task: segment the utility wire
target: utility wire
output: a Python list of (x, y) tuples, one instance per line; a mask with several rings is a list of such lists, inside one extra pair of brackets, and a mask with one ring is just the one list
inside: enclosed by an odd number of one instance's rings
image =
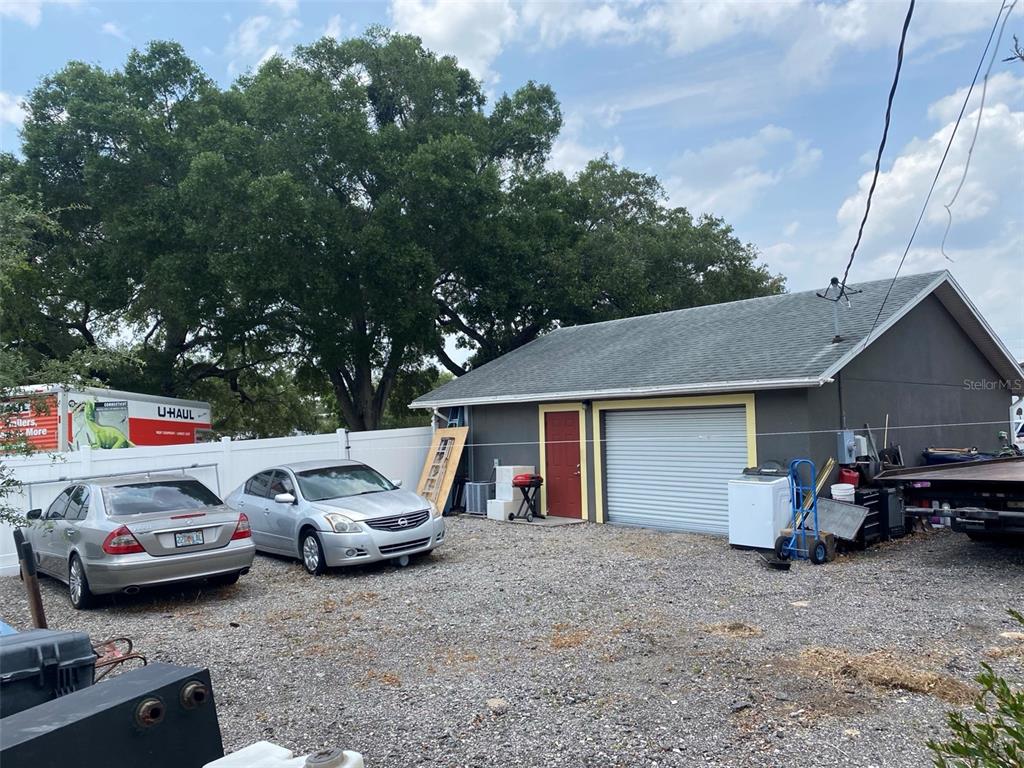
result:
[(975, 128), (968, 151), (962, 175), (954, 193), (949, 202), (944, 205), (947, 215), (947, 223), (940, 247), (940, 251), (946, 260), (954, 262), (945, 251), (945, 245), (952, 225), (953, 219), (951, 208), (955, 203), (963, 187), (966, 180), (976, 142), (979, 134), (987, 92), (987, 86), (992, 69), (995, 62), (1008, 19), (1018, 0), (1014, 0), (1006, 11), (983, 81), (983, 85)]
[[(974, 427), (997, 426), (1006, 427), (1009, 423), (1009, 419), (994, 421), (974, 421), (900, 425), (891, 423), (887, 428), (890, 433), (904, 431), (935, 429), (947, 429), (955, 427)], [(603, 436), (596, 441), (604, 445), (614, 444), (647, 445), (661, 444), (674, 441), (674, 437), (653, 437), (647, 436), (632, 438), (619, 438), (611, 439)], [(755, 437), (774, 437), (812, 435), (833, 435), (842, 430), (836, 427), (822, 429), (783, 431), (758, 431), (751, 434)], [(520, 441), (467, 442), (463, 448), (534, 446), (542, 444), (540, 440), (524, 440)], [(381, 451), (404, 450), (419, 450), (427, 446), (423, 443), (399, 445), (351, 445), (352, 450)], [(723, 430), (701, 434), (706, 441), (725, 439), (746, 438), (749, 433), (745, 430)], [(544, 440), (545, 445), (565, 444), (570, 445), (578, 445), (581, 441), (577, 438), (564, 440)], [(869, 428), (854, 428), (850, 430), (858, 434), (874, 433), (882, 430), (882, 425)], [(585, 437), (583, 443), (590, 444), (596, 442), (592, 437)]]
[(919, 214), (893, 277), (883, 298), (870, 329), (861, 344), (866, 347), (878, 322), (915, 239), (933, 194), (971, 96), (993, 40), (1007, 5), (1003, 0), (970, 85), (939, 164), (930, 186)]
[(872, 199), (880, 173), (880, 168), (889, 130), (894, 99), (898, 84), (904, 56), (905, 45), (909, 26), (912, 18), (915, 6), (915, 0), (911, 0), (908, 9), (902, 29), (894, 78), (888, 95), (882, 136), (876, 156), (872, 181), (867, 196), (865, 209), (852, 250), (845, 268), (839, 291), (840, 297), (844, 294), (849, 273), (862, 238), (864, 230), (871, 208)]

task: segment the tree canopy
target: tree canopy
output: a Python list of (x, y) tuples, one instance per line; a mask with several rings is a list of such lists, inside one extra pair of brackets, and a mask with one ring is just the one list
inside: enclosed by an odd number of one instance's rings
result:
[[(0, 158), (0, 186), (4, 208), (18, 206), (25, 216), (5, 217), (4, 231), (28, 233), (20, 256), (1, 263), (0, 343), (37, 367), (90, 349), (117, 348), (138, 364), (111, 363), (91, 373), (114, 387), (213, 400), (223, 428), (246, 434), (288, 433), (341, 423), (355, 430), (400, 423), (408, 400), (438, 382), (434, 360), (458, 376), (557, 327), (779, 292), (784, 286), (722, 220), (669, 206), (657, 179), (597, 158), (571, 179), (547, 165), (561, 126), (560, 105), (551, 87), (530, 81), (488, 105), (481, 85), (453, 57), (433, 55), (415, 38), (372, 27), (364, 36), (339, 42), (329, 37), (268, 62), (223, 90), (173, 42), (153, 42), (113, 72), (75, 61), (43, 80), (28, 98), (21, 159)], [(46, 211), (57, 225), (32, 228), (29, 211)], [(448, 355), (452, 338), (464, 354)]]

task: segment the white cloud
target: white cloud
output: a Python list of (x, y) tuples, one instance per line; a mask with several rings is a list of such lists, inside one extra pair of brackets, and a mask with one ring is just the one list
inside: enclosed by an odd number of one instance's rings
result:
[(264, 5), (277, 8), (283, 15), (292, 15), (298, 8), (298, 0), (263, 0)]
[(342, 38), (343, 32), (342, 18), (338, 13), (329, 18), (324, 31), (324, 36), (330, 37), (339, 40)]
[[(732, 47), (735, 55), (719, 63), (734, 82), (753, 75), (777, 98), (785, 89), (821, 85), (834, 67), (850, 50), (895, 49), (906, 8), (902, 3), (880, 3), (867, 0), (846, 0), (842, 2), (803, 2), (799, 0), (724, 2), (717, 0), (665, 0), (612, 2), (608, 0), (390, 0), (393, 27), (420, 36), (428, 47), (440, 53), (454, 53), (475, 76), (492, 82), (498, 78), (491, 65), (512, 39), (545, 46), (557, 46), (576, 41), (588, 44), (622, 44), (644, 42), (675, 56), (687, 56), (715, 47)], [(991, 23), (988, 13), (980, 13), (976, 3), (923, 3), (915, 14), (908, 43), (911, 50), (924, 49), (923, 56), (957, 48), (969, 34)]]
[(399, 31), (416, 35), (422, 39), (426, 47), (440, 54), (453, 54), (475, 77), (493, 84), (498, 81), (498, 76), (491, 65), (501, 53), (509, 39), (516, 33), (517, 15), (509, 0), (495, 0), (488, 2), (447, 2), (443, 0), (392, 0), (391, 11), (393, 25)]
[(625, 149), (617, 139), (611, 143), (591, 143), (582, 139), (580, 134), (585, 125), (585, 119), (577, 113), (566, 117), (561, 133), (554, 143), (547, 165), (550, 169), (561, 171), (567, 175), (572, 176), (584, 169), (588, 162), (607, 154), (610, 160), (616, 163), (622, 163), (625, 155)]
[[(850, 0), (843, 2), (800, 2), (796, 0), (769, 2), (619, 2), (604, 12), (604, 23), (593, 28), (582, 21), (605, 5), (591, 2), (550, 2), (526, 0), (518, 17), (517, 39), (535, 39), (537, 44), (557, 45), (572, 41), (591, 43), (640, 43), (686, 61), (686, 78), (632, 83), (615, 92), (597, 88), (589, 109), (596, 110), (600, 104), (617, 113), (658, 109), (660, 118), (684, 118), (690, 123), (765, 118), (805, 91), (824, 87), (843, 58), (855, 53), (877, 52), (895, 62), (895, 50), (906, 9), (905, 4)], [(917, 63), (958, 47), (975, 31), (992, 23), (991, 14), (970, 2), (919, 3), (907, 41)]]
[(20, 98), (13, 96), (6, 92), (0, 91), (0, 124), (10, 124), (18, 128), (23, 124), (26, 114), (26, 112)]
[(622, 10), (628, 10), (628, 6), (622, 4), (565, 2), (552, 2), (548, 0), (527, 0), (522, 4), (521, 19), (522, 25), (533, 30), (541, 43), (550, 46), (560, 45), (572, 39), (579, 39), (589, 43), (603, 41), (620, 43), (634, 41), (642, 35), (643, 31), (637, 21), (622, 14)]
[(101, 25), (101, 33), (112, 36), (123, 41), (127, 41), (128, 38), (123, 28), (113, 21), (108, 21)]
[(689, 54), (735, 38), (762, 37), (779, 29), (801, 5), (797, 0), (777, 0), (773, 2), (692, 2), (682, 3), (672, 2), (660, 3), (648, 9), (640, 22), (643, 28), (654, 36), (664, 38), (670, 54)]
[(73, 6), (81, 4), (81, 0), (0, 0), (0, 17), (12, 18), (23, 22), (33, 27), (39, 26), (42, 18), (42, 9), (44, 5), (56, 5)]
[[(1020, 103), (1024, 98), (1024, 77), (1015, 77), (1011, 71), (1001, 71), (989, 78), (986, 94), (986, 104), (1003, 102), (1009, 104)], [(955, 120), (961, 109), (969, 87), (964, 86), (955, 92), (940, 99), (931, 104), (928, 109), (928, 116), (931, 120), (944, 123)], [(967, 111), (968, 113), (979, 106), (984, 83), (980, 82), (975, 85)]]
[(731, 219), (747, 211), (766, 192), (784, 181), (805, 176), (816, 168), (821, 159), (821, 151), (789, 130), (773, 125), (767, 125), (751, 136), (720, 141), (696, 151), (688, 150), (671, 162), (671, 173), (663, 182), (673, 205), (683, 206), (695, 213), (710, 213)]
[(273, 20), (265, 15), (246, 18), (232, 34), (229, 40), (226, 51), (231, 58), (228, 65), (229, 74), (237, 74), (252, 64), (257, 67), (273, 56), (283, 52), (287, 49), (290, 41), (301, 27), (301, 23), (296, 19)]
[[(952, 262), (939, 250), (948, 219), (943, 204), (948, 202), (961, 178), (978, 110), (965, 114), (919, 231), (901, 274), (949, 269), (998, 333), (1017, 355), (1024, 357), (1024, 302), (1020, 297), (1021, 271), (1024, 266), (1024, 127), (1024, 106), (1013, 107), (1008, 101), (1019, 100), (1017, 88), (1003, 78), (989, 93), (1005, 97), (987, 100), (967, 179), (953, 210), (953, 223), (944, 249)], [(966, 94), (963, 89), (933, 103), (927, 114), (950, 119), (931, 135), (908, 142), (880, 175), (864, 235), (851, 275), (854, 282), (893, 277), (953, 128), (953, 105)], [(812, 232), (767, 246), (762, 250), (771, 267), (790, 273), (792, 290), (820, 287), (847, 261), (862, 215), (872, 173), (866, 172), (859, 178), (857, 188), (838, 207), (835, 230)]]
[[(868, 0), (848, 0), (843, 3), (802, 5), (782, 24), (773, 29), (773, 39), (788, 49), (780, 73), (790, 83), (819, 85), (824, 82), (836, 63), (851, 51), (883, 50), (895, 67), (895, 53), (907, 8), (901, 3), (881, 3)], [(979, 12), (979, 5), (970, 3), (938, 2), (918, 4), (908, 35), (907, 46), (910, 52), (923, 50), (924, 56), (939, 48), (946, 50), (955, 49), (963, 37), (992, 23), (987, 6), (984, 13)]]
[[(1014, 112), (1005, 102), (987, 104), (965, 185), (954, 208), (954, 233), (958, 222), (963, 223), (985, 217), (1013, 198), (1014, 209), (1019, 204), (1024, 183), (1024, 111)], [(880, 174), (872, 205), (872, 215), (865, 234), (869, 237), (881, 237), (897, 229), (908, 235), (907, 222), (913, 221), (948, 142), (953, 126), (951, 121), (928, 138), (911, 142), (893, 162), (890, 169)], [(947, 219), (942, 204), (950, 199), (962, 175), (977, 114), (976, 110), (965, 115), (950, 151), (925, 218), (925, 224), (940, 225), (939, 236)], [(844, 201), (836, 217), (840, 224), (850, 230), (859, 224), (871, 178), (871, 173), (865, 173), (859, 181), (858, 191)]]

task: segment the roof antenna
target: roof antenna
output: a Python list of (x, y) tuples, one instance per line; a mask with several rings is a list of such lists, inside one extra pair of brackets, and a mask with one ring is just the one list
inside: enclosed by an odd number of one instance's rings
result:
[(822, 292), (815, 293), (820, 298), (833, 302), (833, 318), (834, 336), (832, 340), (832, 344), (837, 344), (843, 341), (839, 327), (839, 302), (845, 299), (846, 308), (851, 308), (850, 296), (858, 294), (862, 292), (861, 290), (853, 290), (847, 285), (842, 285), (838, 277), (832, 277), (830, 281), (830, 285)]

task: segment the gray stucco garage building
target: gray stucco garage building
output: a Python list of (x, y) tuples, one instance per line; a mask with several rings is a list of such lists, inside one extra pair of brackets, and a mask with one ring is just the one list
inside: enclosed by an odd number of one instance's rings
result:
[(838, 306), (839, 340), (834, 339), (833, 304), (808, 291), (559, 329), (436, 389), (411, 404), (443, 413), (464, 407), (469, 433), (466, 468), (472, 481), (490, 480), (494, 463), (535, 465), (545, 478), (541, 504), (548, 514), (677, 530), (719, 533), (727, 532), (727, 483), (747, 466), (808, 456), (820, 466), (835, 450), (837, 429), (872, 427), (878, 444), (888, 416), (890, 442), (899, 442), (907, 463), (919, 463), (926, 447), (995, 446), (997, 430), (1006, 429), (1011, 395), (1022, 392), (1024, 373), (948, 272), (936, 272), (850, 286), (858, 292)]

